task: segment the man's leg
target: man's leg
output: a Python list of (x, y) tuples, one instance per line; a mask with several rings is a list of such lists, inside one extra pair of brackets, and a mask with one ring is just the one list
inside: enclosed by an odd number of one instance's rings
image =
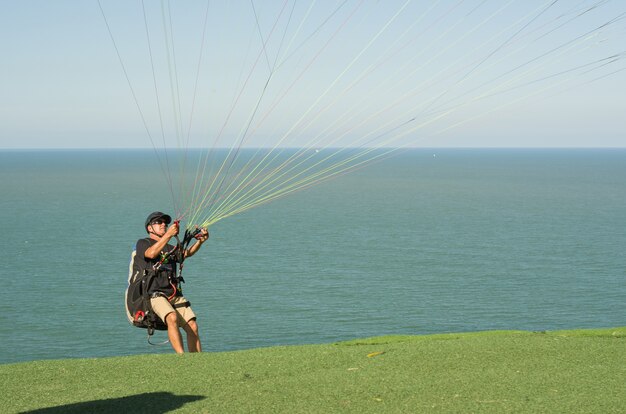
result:
[(184, 351), (181, 334), (179, 330), (177, 320), (178, 320), (176, 312), (170, 312), (165, 319), (166, 325), (167, 323), (168, 338), (172, 347), (176, 353), (180, 354), (184, 353)]
[(200, 339), (198, 332), (198, 326), (195, 319), (191, 319), (187, 324), (185, 324), (183, 328), (187, 334), (187, 343), (189, 352), (202, 352)]

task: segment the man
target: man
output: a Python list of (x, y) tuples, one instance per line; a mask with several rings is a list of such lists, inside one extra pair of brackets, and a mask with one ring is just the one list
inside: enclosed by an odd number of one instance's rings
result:
[(161, 212), (152, 212), (145, 221), (145, 228), (150, 237), (137, 240), (135, 258), (133, 264), (133, 272), (142, 272), (146, 269), (153, 269), (158, 272), (149, 292), (151, 296), (150, 303), (156, 315), (167, 325), (168, 339), (175, 353), (184, 353), (183, 341), (180, 329), (181, 326), (187, 335), (187, 344), (189, 352), (201, 352), (201, 344), (195, 315), (181, 291), (177, 277), (177, 265), (180, 261), (190, 257), (195, 254), (209, 237), (208, 230), (202, 229), (196, 237), (196, 242), (182, 252), (177, 252), (178, 248), (167, 243), (179, 233), (179, 226), (177, 222), (169, 226), (172, 221), (170, 216)]

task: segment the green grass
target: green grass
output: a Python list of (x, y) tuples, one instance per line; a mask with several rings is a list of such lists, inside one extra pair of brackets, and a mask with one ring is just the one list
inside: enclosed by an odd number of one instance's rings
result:
[(611, 413), (626, 412), (626, 327), (609, 329), (533, 333), (520, 331), (507, 331), (419, 336), (392, 336), (357, 340), (335, 344), (279, 347), (233, 352), (175, 355), (145, 355), (129, 357), (43, 361), (0, 365), (0, 411), (8, 413), (32, 411), (42, 413), (163, 413), (172, 411), (195, 413), (322, 413), (353, 412), (357, 413), (478, 412), (504, 413), (508, 412)]

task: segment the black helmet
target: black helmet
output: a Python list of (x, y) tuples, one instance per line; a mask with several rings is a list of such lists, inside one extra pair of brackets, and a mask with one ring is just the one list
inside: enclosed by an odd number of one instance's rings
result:
[(171, 221), (171, 217), (168, 215), (164, 213), (160, 212), (157, 211), (150, 214), (147, 218), (145, 222), (145, 228), (147, 229), (151, 222), (155, 220), (160, 218), (164, 220), (166, 224), (170, 225)]

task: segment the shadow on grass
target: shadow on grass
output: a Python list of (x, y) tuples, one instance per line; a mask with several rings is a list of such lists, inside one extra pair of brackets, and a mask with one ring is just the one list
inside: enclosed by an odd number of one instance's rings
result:
[(25, 414), (47, 414), (110, 413), (120, 414), (125, 412), (159, 414), (164, 413), (177, 409), (188, 403), (203, 399), (206, 397), (192, 395), (178, 396), (168, 392), (153, 392), (117, 398), (83, 402), (23, 412)]

